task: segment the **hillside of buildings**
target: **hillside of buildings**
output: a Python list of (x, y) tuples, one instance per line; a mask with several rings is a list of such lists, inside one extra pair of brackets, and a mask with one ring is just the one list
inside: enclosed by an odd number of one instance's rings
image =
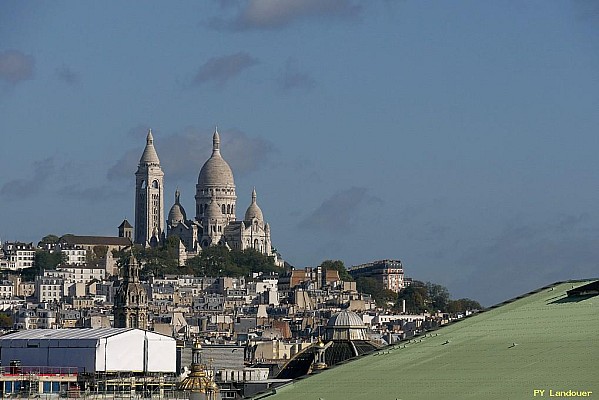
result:
[[(182, 263), (174, 235), (155, 246), (137, 246), (128, 237), (67, 236), (47, 235), (39, 243), (3, 242), (0, 248), (0, 267), (4, 276), (0, 283), (0, 328), (5, 332), (45, 329), (100, 328), (140, 328), (177, 339), (182, 346), (176, 371), (169, 372), (171, 388), (190, 363), (193, 344), (200, 340), (207, 357), (214, 360), (214, 379), (222, 390), (232, 396), (246, 395), (311, 372), (320, 365), (333, 365), (429, 330), (481, 309), (480, 305), (473, 301), (451, 300), (448, 291), (442, 285), (420, 282), (405, 276), (400, 260), (383, 260), (347, 267), (339, 260), (326, 260), (314, 267), (296, 268), (288, 264), (279, 267), (273, 257), (251, 249), (231, 250), (224, 246), (210, 246)], [(88, 390), (99, 383), (79, 382), (73, 374), (63, 378), (69, 381), (50, 383), (49, 393), (60, 392), (77, 380), (79, 389)], [(20, 384), (11, 381), (7, 394), (23, 394)], [(320, 364), (313, 364), (319, 348), (326, 349)], [(120, 371), (117, 376), (128, 376), (128, 371)], [(129, 393), (139, 389), (129, 386)], [(29, 367), (21, 369), (31, 375)]]

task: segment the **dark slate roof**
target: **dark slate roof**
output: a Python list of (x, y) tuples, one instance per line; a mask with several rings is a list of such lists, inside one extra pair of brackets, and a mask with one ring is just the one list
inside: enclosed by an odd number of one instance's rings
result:
[(133, 228), (133, 226), (129, 223), (127, 219), (126, 220), (125, 218), (121, 224), (118, 228), (120, 229), (125, 228)]
[(94, 236), (85, 236), (67, 235), (61, 238), (61, 242), (66, 243), (72, 245), (106, 245), (123, 246), (127, 246), (131, 245), (131, 239), (124, 237), (116, 237)]

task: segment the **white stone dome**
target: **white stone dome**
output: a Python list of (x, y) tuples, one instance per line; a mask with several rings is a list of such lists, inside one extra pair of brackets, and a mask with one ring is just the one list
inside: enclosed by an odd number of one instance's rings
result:
[(205, 211), (205, 216), (209, 218), (215, 218), (221, 216), (222, 214), (221, 210), (215, 200), (215, 198), (213, 194), (212, 198)]
[(175, 193), (175, 203), (171, 208), (168, 215), (168, 224), (172, 226), (177, 224), (186, 220), (186, 214), (184, 208), (181, 206), (179, 197), (180, 197), (179, 189)]
[(220, 138), (218, 133), (216, 130), (213, 137), (213, 151), (211, 157), (205, 162), (200, 171), (198, 179), (198, 185), (205, 186), (234, 186), (234, 180), (232, 171), (229, 165), (222, 157), (220, 153)]
[(264, 221), (263, 214), (260, 208), (257, 204), (256, 199), (257, 195), (256, 194), (255, 187), (252, 193), (252, 201), (250, 205), (246, 211), (244, 220), (246, 221), (250, 221), (255, 218), (259, 221)]

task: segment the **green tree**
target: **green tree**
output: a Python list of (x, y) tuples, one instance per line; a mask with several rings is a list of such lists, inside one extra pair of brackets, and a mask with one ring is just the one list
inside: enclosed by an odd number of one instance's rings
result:
[(4, 313), (0, 313), (0, 328), (5, 329), (11, 329), (13, 325), (13, 321), (11, 316)]
[(179, 237), (171, 236), (160, 246), (153, 248), (146, 248), (136, 245), (131, 249), (119, 252), (113, 250), (113, 256), (118, 259), (118, 266), (126, 265), (131, 251), (143, 266), (140, 277), (145, 278), (151, 274), (155, 276), (163, 276), (167, 274), (192, 274), (198, 276), (249, 276), (252, 272), (273, 273), (279, 273), (283, 270), (274, 264), (274, 257), (267, 256), (253, 249), (247, 249), (242, 251), (230, 250), (223, 246), (211, 246), (201, 251), (197, 256), (189, 258), (184, 265), (179, 265), (178, 260)]
[(145, 277), (151, 273), (156, 276), (162, 276), (166, 274), (187, 274), (191, 271), (184, 266), (179, 266), (178, 249), (180, 239), (176, 236), (171, 236), (159, 246), (155, 247), (149, 247), (143, 248), (139, 246), (133, 251), (136, 257), (143, 266), (141, 277)]
[(100, 245), (93, 247), (93, 252), (94, 256), (98, 259), (102, 259), (106, 257), (108, 249), (108, 246)]
[(406, 311), (411, 314), (419, 314), (430, 310), (431, 301), (426, 287), (422, 282), (414, 281), (411, 285), (401, 290), (398, 295), (395, 308), (400, 308), (404, 299), (406, 303)]
[(427, 289), (428, 294), (428, 298), (430, 299), (432, 310), (428, 311), (446, 311), (450, 300), (450, 296), (449, 292), (447, 288), (441, 285), (430, 282), (427, 282), (425, 285)]
[(244, 275), (248, 275), (252, 273), (278, 273), (282, 270), (274, 264), (274, 257), (265, 255), (252, 248), (249, 248), (241, 251), (234, 250), (230, 251), (230, 260), (236, 267), (244, 271)]
[(231, 255), (229, 250), (223, 246), (210, 246), (200, 252), (198, 256), (188, 259), (186, 265), (192, 269), (195, 276), (236, 276), (243, 275), (243, 271), (237, 270), (231, 260)]
[(381, 281), (372, 277), (358, 277), (356, 281), (356, 287), (358, 292), (370, 294), (373, 299), (379, 307), (386, 307), (388, 303), (396, 303), (398, 294), (390, 290), (384, 289)]
[(87, 250), (86, 255), (86, 262), (88, 266), (93, 267), (97, 267), (100, 265), (100, 261), (105, 258), (108, 250), (108, 246), (98, 245), (99, 246), (94, 246), (91, 250)]
[(20, 271), (20, 273), (22, 281), (26, 282), (30, 282), (34, 281), (39, 272), (39, 269), (35, 267), (31, 267), (29, 268), (25, 268)]
[(65, 262), (66, 257), (63, 253), (55, 252), (51, 253), (43, 250), (38, 249), (35, 253), (34, 264), (35, 262), (35, 267), (39, 270), (53, 270), (62, 263)]
[(60, 239), (59, 237), (53, 234), (49, 234), (45, 236), (38, 242), (38, 247), (43, 247), (47, 245), (54, 245), (58, 243)]
[(324, 260), (319, 266), (324, 270), (334, 270), (338, 271), (340, 279), (347, 282), (350, 281), (354, 281), (353, 277), (349, 274), (342, 260)]
[(247, 249), (242, 251), (230, 250), (223, 246), (212, 246), (203, 250), (199, 255), (187, 260), (186, 266), (190, 268), (196, 276), (249, 276), (253, 273), (279, 273), (283, 270), (274, 264), (274, 258), (265, 255), (253, 249)]
[(481, 304), (474, 300), (467, 298), (461, 298), (463, 299), (450, 300), (448, 305), (447, 312), (455, 314), (456, 313), (462, 313), (466, 311), (477, 310), (482, 310), (485, 308)]

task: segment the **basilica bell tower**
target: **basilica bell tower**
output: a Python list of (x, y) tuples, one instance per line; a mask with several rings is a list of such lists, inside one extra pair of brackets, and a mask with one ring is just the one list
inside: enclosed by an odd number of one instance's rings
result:
[(139, 162), (138, 168), (135, 174), (136, 178), (135, 207), (135, 228), (134, 226), (135, 237), (134, 242), (145, 246), (155, 246), (164, 240), (164, 174), (161, 168), (159, 159), (153, 143), (153, 138), (151, 130), (148, 131), (146, 142), (146, 146)]

